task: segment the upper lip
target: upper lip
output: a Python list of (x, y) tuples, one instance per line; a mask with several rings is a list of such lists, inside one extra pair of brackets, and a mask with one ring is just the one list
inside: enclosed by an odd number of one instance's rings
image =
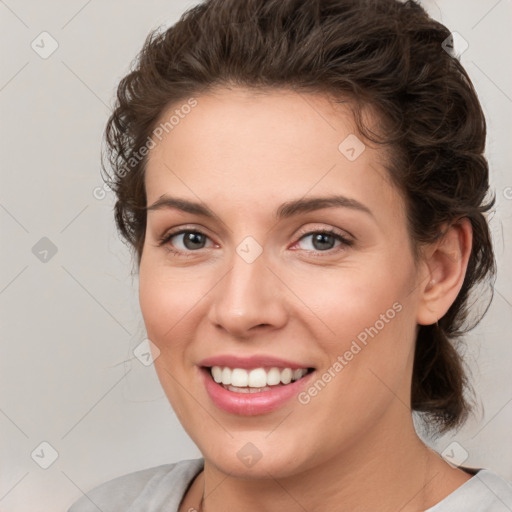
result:
[(226, 354), (224, 355), (218, 355), (206, 358), (199, 362), (199, 366), (208, 367), (216, 366), (233, 368), (254, 369), (252, 368), (267, 367), (290, 368), (293, 369), (310, 368), (310, 365), (283, 359), (269, 355), (255, 355), (247, 357), (236, 356), (234, 355)]

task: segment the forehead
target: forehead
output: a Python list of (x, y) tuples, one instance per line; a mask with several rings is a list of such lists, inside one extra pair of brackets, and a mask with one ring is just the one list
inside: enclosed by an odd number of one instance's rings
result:
[(251, 207), (258, 209), (309, 194), (314, 195), (340, 193), (365, 203), (397, 204), (397, 192), (391, 184), (386, 167), (386, 156), (383, 149), (371, 147), (357, 132), (350, 107), (347, 103), (338, 104), (324, 95), (282, 90), (259, 92), (243, 89), (219, 89), (208, 94), (195, 97), (196, 107), (180, 110), (187, 100), (175, 104), (162, 114), (158, 125), (163, 126), (174, 115), (173, 129), (164, 130), (149, 154), (145, 181), (148, 204), (153, 204), (163, 193), (204, 200), (214, 198), (220, 206), (230, 204), (244, 211)]

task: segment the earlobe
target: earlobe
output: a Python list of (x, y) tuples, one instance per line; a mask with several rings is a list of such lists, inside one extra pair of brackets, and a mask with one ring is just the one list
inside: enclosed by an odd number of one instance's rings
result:
[(444, 316), (455, 300), (463, 284), (472, 247), (472, 227), (468, 218), (463, 218), (445, 228), (439, 240), (429, 245), (423, 252), (423, 268), (426, 269), (426, 274), (420, 286), (420, 302), (418, 306), (417, 323), (421, 325), (430, 325), (435, 323)]

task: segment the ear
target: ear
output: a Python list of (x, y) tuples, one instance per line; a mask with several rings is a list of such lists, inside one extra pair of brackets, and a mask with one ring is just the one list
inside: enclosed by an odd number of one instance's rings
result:
[(422, 274), (428, 276), (422, 280), (420, 290), (420, 300), (417, 315), (417, 323), (421, 325), (428, 325), (436, 323), (440, 318), (444, 316), (455, 300), (463, 284), (472, 247), (472, 227), (468, 218), (462, 218), (455, 223), (444, 227), (444, 232), (440, 239), (428, 245), (423, 251)]

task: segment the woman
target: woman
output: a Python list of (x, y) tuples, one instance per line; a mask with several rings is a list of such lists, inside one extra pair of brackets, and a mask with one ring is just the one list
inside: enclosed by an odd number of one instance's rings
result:
[(119, 231), (133, 247), (139, 269), (140, 303), (159, 381), (182, 424), (204, 457), (140, 471), (103, 484), (76, 503), (69, 512), (103, 511), (397, 511), (512, 510), (512, 485), (489, 469), (464, 467), (449, 463), (421, 442), (413, 426), (412, 411), (421, 412), (430, 431), (442, 433), (461, 426), (472, 408), (465, 395), (469, 384), (453, 341), (467, 330), (468, 299), (475, 284), (494, 276), (495, 264), (485, 213), (492, 207), (484, 149), (485, 121), (474, 88), (457, 58), (445, 51), (451, 33), (414, 3), (391, 0), (209, 0), (188, 11), (174, 27), (148, 38), (133, 71), (118, 85), (118, 102), (106, 128)]

